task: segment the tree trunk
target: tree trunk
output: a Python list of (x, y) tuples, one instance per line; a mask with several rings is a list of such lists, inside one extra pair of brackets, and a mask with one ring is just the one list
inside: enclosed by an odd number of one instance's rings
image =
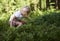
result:
[(46, 0), (46, 8), (49, 9), (50, 7), (50, 5), (49, 0)]

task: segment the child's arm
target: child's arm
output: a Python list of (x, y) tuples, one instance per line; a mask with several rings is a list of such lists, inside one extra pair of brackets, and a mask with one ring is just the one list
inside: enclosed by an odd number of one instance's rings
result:
[(10, 27), (14, 26), (12, 25), (12, 21), (10, 21)]
[(29, 19), (30, 20), (32, 19), (28, 16), (30, 15), (25, 15), (25, 18)]
[(12, 20), (10, 22), (10, 27), (13, 27), (13, 20), (17, 19), (16, 18), (15, 15)]

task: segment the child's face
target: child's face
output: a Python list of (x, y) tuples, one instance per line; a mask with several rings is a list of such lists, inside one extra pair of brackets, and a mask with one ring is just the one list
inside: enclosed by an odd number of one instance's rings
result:
[(24, 15), (28, 15), (27, 11), (22, 10), (22, 14)]
[(25, 9), (22, 9), (21, 13), (25, 16), (26, 16), (30, 13), (28, 13), (28, 9), (24, 8)]

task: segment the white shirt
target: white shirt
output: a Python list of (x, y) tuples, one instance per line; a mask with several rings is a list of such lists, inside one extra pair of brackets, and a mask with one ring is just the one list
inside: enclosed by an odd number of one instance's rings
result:
[(10, 21), (12, 21), (14, 17), (14, 16), (19, 20), (23, 17), (20, 11), (15, 11), (17, 12), (14, 12), (13, 16), (12, 14), (9, 20)]

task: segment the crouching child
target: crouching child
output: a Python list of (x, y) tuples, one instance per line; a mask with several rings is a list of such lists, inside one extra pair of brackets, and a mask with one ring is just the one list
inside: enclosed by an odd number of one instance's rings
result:
[(17, 11), (12, 14), (9, 20), (10, 27), (14, 26), (15, 27), (19, 27), (24, 24), (26, 23), (20, 19), (23, 18), (28, 18), (30, 11), (30, 7), (26, 6), (24, 7), (20, 10)]

